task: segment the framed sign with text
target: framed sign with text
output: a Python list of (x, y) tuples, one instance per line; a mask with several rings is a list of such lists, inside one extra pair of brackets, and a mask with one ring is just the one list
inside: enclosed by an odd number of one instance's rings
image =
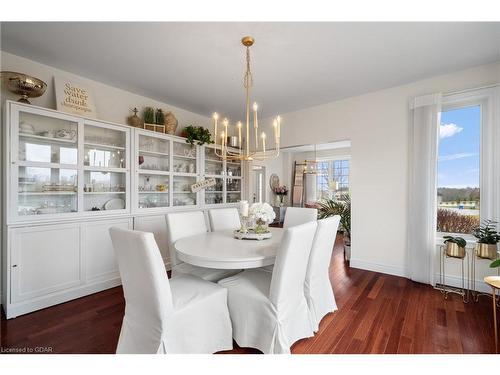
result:
[(73, 79), (60, 76), (54, 77), (54, 81), (56, 100), (56, 107), (58, 111), (62, 111), (68, 113), (75, 114), (87, 117), (96, 118), (96, 110), (92, 91), (88, 86)]

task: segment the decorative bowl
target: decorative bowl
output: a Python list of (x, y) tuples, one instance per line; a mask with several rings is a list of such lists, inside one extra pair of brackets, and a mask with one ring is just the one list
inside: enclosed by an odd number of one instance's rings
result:
[(24, 103), (31, 104), (28, 100), (28, 98), (34, 98), (43, 95), (47, 87), (47, 84), (41, 80), (23, 73), (20, 73), (8, 71), (2, 71), (1, 75), (9, 91), (22, 97), (17, 101)]

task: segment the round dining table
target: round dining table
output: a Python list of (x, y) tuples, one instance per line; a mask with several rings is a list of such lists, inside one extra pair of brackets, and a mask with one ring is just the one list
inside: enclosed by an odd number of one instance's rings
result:
[(283, 228), (268, 228), (272, 233), (272, 237), (268, 239), (258, 240), (236, 239), (232, 230), (209, 232), (183, 238), (175, 242), (174, 246), (179, 260), (197, 266), (218, 269), (244, 269), (257, 268), (274, 264), (278, 248), (283, 236), (284, 232)]

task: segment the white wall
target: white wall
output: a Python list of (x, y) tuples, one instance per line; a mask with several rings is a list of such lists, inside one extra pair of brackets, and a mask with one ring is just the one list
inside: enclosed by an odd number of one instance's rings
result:
[[(375, 92), (293, 112), (282, 114), (282, 147), (307, 144), (324, 143), (349, 139), (351, 143), (351, 169), (350, 179), (352, 199), (352, 266), (406, 276), (407, 260), (407, 245), (408, 155), (409, 99), (416, 96), (436, 92), (448, 92), (472, 88), (499, 82), (500, 64), (497, 63), (431, 78), (406, 85)], [(263, 125), (271, 120), (262, 120)]]
[[(132, 114), (130, 110), (136, 107), (141, 111), (146, 106), (150, 106), (167, 110), (172, 111), (179, 121), (178, 132), (180, 128), (193, 123), (200, 126), (210, 127), (210, 118), (208, 117), (184, 110), (162, 102), (126, 91), (79, 76), (18, 56), (6, 52), (0, 51), (0, 60), (1, 70), (8, 70), (26, 73), (34, 76), (46, 82), (48, 86), (45, 94), (38, 98), (30, 99), (32, 104), (52, 109), (56, 109), (55, 93), (53, 82), (53, 77), (59, 74), (71, 78), (75, 79), (85, 84), (92, 89), (94, 95), (98, 119), (122, 124), (126, 124), (126, 118)], [(12, 94), (2, 88), (2, 106), (5, 99), (17, 100), (19, 97)]]

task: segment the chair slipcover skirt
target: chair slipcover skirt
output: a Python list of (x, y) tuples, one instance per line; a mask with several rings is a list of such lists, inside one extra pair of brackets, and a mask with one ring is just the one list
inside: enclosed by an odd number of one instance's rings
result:
[(293, 343), (300, 339), (313, 336), (307, 304), (304, 298), (298, 305), (278, 310), (268, 298), (272, 274), (266, 270), (256, 269), (254, 270), (247, 270), (237, 275), (220, 281), (219, 284), (227, 288), (229, 293), (228, 304), (233, 327), (233, 338), (240, 347), (249, 347), (256, 348), (266, 354), (288, 354)]

